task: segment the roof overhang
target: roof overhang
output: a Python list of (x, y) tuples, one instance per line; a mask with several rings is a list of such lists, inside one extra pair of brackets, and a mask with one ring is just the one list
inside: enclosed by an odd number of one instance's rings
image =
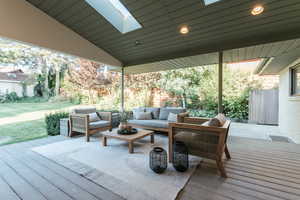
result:
[[(223, 52), (223, 59), (224, 63), (235, 63), (249, 61), (253, 60), (260, 59), (261, 61), (255, 71), (255, 73), (264, 75), (266, 71), (270, 74), (274, 74), (284, 67), (291, 63), (295, 59), (300, 56), (300, 39), (296, 39), (292, 40), (283, 41), (251, 46), (247, 47), (228, 50)], [(125, 73), (130, 74), (151, 72), (168, 70), (182, 68), (201, 66), (217, 64), (218, 62), (218, 52), (213, 52), (215, 53), (203, 54), (193, 56), (183, 57), (161, 61), (126, 67), (125, 68)], [(271, 73), (270, 67), (277, 70)]]
[(274, 75), (278, 74), (284, 69), (289, 66), (297, 60), (299, 60), (300, 56), (300, 47), (298, 48), (297, 48), (292, 51), (287, 52), (279, 56), (269, 59), (268, 62), (265, 62), (264, 65), (257, 69), (256, 73), (260, 74), (261, 75)]
[(46, 48), (91, 60), (114, 66), (122, 66), (121, 62), (102, 49), (93, 44), (81, 36), (32, 5), (24, 0), (1, 0), (0, 3), (0, 25), (0, 36)]

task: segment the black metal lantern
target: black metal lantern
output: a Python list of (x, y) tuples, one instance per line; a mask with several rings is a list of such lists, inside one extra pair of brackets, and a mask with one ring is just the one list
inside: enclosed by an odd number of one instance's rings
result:
[(176, 170), (180, 172), (184, 172), (188, 169), (189, 165), (188, 153), (188, 149), (186, 145), (182, 142), (178, 141), (176, 141), (173, 147), (173, 165)]
[(149, 160), (150, 164), (150, 168), (155, 172), (159, 174), (164, 172), (166, 170), (167, 166), (167, 155), (166, 151), (162, 148), (158, 147), (154, 147), (152, 151), (150, 153), (150, 158)]

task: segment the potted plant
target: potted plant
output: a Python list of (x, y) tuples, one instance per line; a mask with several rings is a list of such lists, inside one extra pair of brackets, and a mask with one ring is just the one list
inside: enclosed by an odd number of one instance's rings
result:
[(119, 130), (129, 130), (130, 132), (131, 126), (128, 125), (128, 118), (129, 118), (128, 114), (124, 111), (121, 113), (120, 120)]

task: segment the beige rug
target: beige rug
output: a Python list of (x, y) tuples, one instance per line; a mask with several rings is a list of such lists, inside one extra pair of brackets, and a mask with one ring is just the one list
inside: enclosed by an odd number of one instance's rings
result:
[(100, 142), (101, 138), (93, 138), (90, 143), (86, 143), (83, 138), (72, 139), (43, 146), (34, 148), (34, 151), (67, 167), (82, 174), (86, 177), (95, 182), (127, 199), (134, 200), (156, 200), (160, 199), (165, 200), (173, 200), (184, 187), (192, 174), (202, 159), (190, 156), (190, 168), (187, 172), (181, 173), (174, 170), (173, 166), (169, 164), (168, 169), (162, 174), (155, 174), (149, 167), (149, 153), (154, 146), (160, 146), (167, 150), (167, 137), (159, 135), (155, 135), (155, 145), (150, 144), (150, 138), (145, 138), (136, 142), (134, 147), (135, 153), (129, 155), (127, 144), (121, 141), (112, 139), (108, 139), (108, 146), (104, 148)]

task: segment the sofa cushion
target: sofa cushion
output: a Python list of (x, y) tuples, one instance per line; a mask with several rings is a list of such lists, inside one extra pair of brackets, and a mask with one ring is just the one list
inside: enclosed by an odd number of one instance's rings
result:
[(167, 120), (168, 116), (170, 112), (176, 114), (178, 114), (186, 112), (186, 109), (182, 108), (161, 108), (160, 110), (159, 119), (162, 120)]
[(133, 114), (133, 119), (137, 119), (137, 113), (144, 112), (145, 112), (145, 108), (143, 107), (138, 107), (140, 108), (135, 108), (132, 110)]
[(136, 119), (139, 120), (151, 120), (152, 118), (152, 113), (150, 112), (140, 112), (136, 113)]
[(97, 113), (95, 111), (94, 113), (90, 113), (89, 116), (89, 121), (92, 122), (100, 121), (101, 120)]
[(169, 122), (165, 120), (131, 120), (127, 121), (131, 124), (133, 124), (137, 125), (150, 127), (157, 128), (168, 128), (169, 126)]
[(96, 112), (96, 108), (92, 107), (88, 107), (84, 108), (75, 108), (73, 111), (73, 113), (78, 114), (86, 114), (95, 113)]
[(160, 108), (150, 107), (146, 107), (145, 110), (147, 112), (151, 112), (152, 114), (152, 118), (155, 119), (159, 119)]
[(110, 125), (110, 122), (109, 121), (99, 120), (101, 121), (91, 122), (89, 123), (89, 127), (92, 129), (106, 127)]
[(177, 122), (178, 115), (170, 112), (168, 116), (168, 119), (166, 119), (170, 122)]

